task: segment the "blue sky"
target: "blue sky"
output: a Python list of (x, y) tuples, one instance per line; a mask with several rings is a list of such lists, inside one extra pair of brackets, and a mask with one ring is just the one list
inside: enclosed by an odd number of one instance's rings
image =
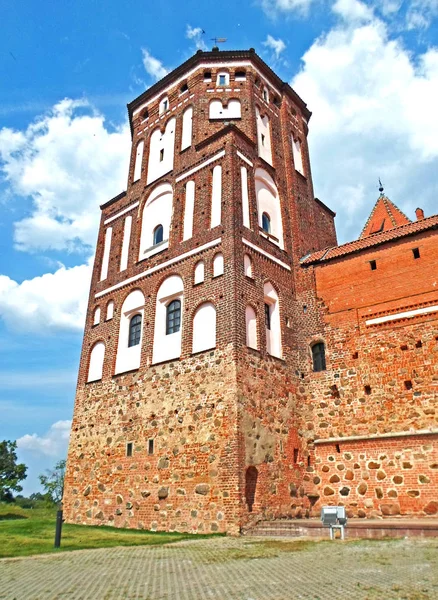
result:
[(387, 195), (413, 219), (416, 206), (423, 207), (427, 216), (438, 212), (438, 47), (438, 0), (377, 0), (365, 3), (358, 0), (255, 0), (251, 2), (174, 2), (84, 2), (7, 2), (0, 0), (0, 213), (0, 439), (18, 440), (20, 459), (30, 466), (24, 492), (38, 490), (38, 475), (65, 455), (74, 396), (91, 264), (99, 219), (99, 204), (125, 189), (130, 142), (125, 105), (170, 70), (180, 64), (199, 48), (210, 49), (215, 35), (228, 38), (224, 50), (254, 47), (272, 68), (298, 91), (312, 111), (309, 140), (316, 196), (336, 211), (339, 242), (357, 237), (376, 199), (378, 177), (382, 177)]

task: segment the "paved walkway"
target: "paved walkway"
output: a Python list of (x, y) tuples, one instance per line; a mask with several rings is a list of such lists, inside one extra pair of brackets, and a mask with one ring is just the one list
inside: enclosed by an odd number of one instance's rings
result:
[(117, 548), (82, 551), (0, 561), (0, 598), (10, 600), (50, 600), (54, 599), (89, 600), (162, 600), (166, 599), (197, 600), (226, 600), (355, 599), (405, 599), (409, 600), (438, 599), (438, 539), (410, 539), (386, 541), (304, 542), (300, 540), (241, 538), (217, 538), (153, 547)]

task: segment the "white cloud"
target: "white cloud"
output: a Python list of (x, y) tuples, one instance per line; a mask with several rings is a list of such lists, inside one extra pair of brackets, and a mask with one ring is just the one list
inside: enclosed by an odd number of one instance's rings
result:
[(207, 46), (201, 36), (205, 33), (203, 29), (199, 27), (194, 28), (187, 24), (186, 33), (186, 38), (193, 40), (197, 49), (207, 50)]
[(305, 16), (308, 14), (310, 7), (314, 0), (261, 0), (261, 4), (264, 11), (268, 17), (275, 18), (281, 14), (294, 14), (298, 16)]
[(143, 58), (143, 64), (145, 69), (147, 73), (157, 81), (161, 79), (170, 72), (165, 68), (162, 62), (156, 58), (152, 56), (148, 50), (143, 48), (142, 50)]
[(413, 218), (416, 205), (422, 206), (428, 214), (436, 213), (438, 158), (438, 112), (435, 107), (438, 94), (438, 50), (430, 49), (415, 58), (404, 48), (399, 40), (390, 39), (385, 23), (375, 18), (370, 23), (359, 25), (341, 25), (315, 41), (303, 58), (304, 65), (291, 84), (307, 103), (313, 114), (310, 124), (309, 141), (316, 195), (338, 212), (338, 228), (342, 242), (357, 236), (377, 197), (377, 182), (379, 175), (385, 185), (385, 193)]
[(431, 24), (434, 18), (438, 17), (438, 0), (412, 0), (410, 5), (406, 14), (406, 26), (408, 30), (417, 29), (427, 29)]
[(17, 201), (17, 197), (31, 197), (32, 205), (31, 214), (15, 224), (15, 243), (17, 250), (32, 251), (50, 249), (71, 251), (94, 245), (99, 221), (99, 205), (120, 192), (126, 185), (130, 144), (129, 128), (127, 124), (111, 131), (105, 126), (104, 117), (96, 112), (85, 100), (64, 99), (54, 106), (52, 110), (21, 131), (4, 128), (0, 130), (0, 172), (9, 186), (6, 201)]
[(20, 331), (31, 332), (49, 333), (60, 330), (82, 330), (84, 326), (87, 301), (91, 275), (91, 263), (69, 268), (62, 266), (54, 273), (47, 273), (38, 277), (18, 283), (4, 275), (0, 275), (0, 316), (9, 328)]
[(376, 2), (376, 6), (385, 17), (391, 16), (399, 10), (404, 0), (379, 0)]
[(370, 21), (373, 17), (373, 13), (372, 9), (362, 2), (358, 0), (337, 0), (332, 7), (333, 11), (346, 21), (354, 22), (365, 21)]
[(17, 446), (20, 451), (30, 451), (41, 455), (53, 457), (62, 457), (66, 455), (70, 433), (71, 425), (71, 420), (63, 420), (53, 423), (48, 431), (44, 436), (39, 436), (35, 433), (31, 434), (26, 434), (17, 440)]
[(262, 44), (273, 51), (277, 60), (279, 59), (282, 52), (286, 49), (286, 45), (284, 41), (281, 39), (276, 39), (268, 33), (266, 41)]

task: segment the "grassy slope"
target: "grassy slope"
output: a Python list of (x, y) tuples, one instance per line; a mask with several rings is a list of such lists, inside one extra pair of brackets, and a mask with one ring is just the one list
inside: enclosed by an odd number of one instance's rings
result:
[[(191, 538), (212, 537), (179, 533), (158, 533), (127, 529), (118, 529), (110, 527), (97, 527), (67, 524), (63, 525), (62, 534), (61, 549), (54, 549), (54, 542), (56, 515), (56, 509), (23, 509), (9, 505), (0, 505), (0, 557), (26, 556), (34, 554), (91, 548), (101, 548), (106, 547), (163, 544)], [(14, 514), (15, 518), (11, 518)]]

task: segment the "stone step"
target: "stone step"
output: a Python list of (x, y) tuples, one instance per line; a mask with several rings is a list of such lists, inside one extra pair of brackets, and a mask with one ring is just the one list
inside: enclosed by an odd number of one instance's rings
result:
[[(346, 538), (373, 538), (418, 536), (423, 537), (438, 537), (438, 519), (402, 519), (349, 519), (346, 528)], [(322, 537), (329, 537), (328, 528), (323, 527), (319, 519), (293, 520), (285, 520), (261, 521), (246, 534), (252, 536)]]

